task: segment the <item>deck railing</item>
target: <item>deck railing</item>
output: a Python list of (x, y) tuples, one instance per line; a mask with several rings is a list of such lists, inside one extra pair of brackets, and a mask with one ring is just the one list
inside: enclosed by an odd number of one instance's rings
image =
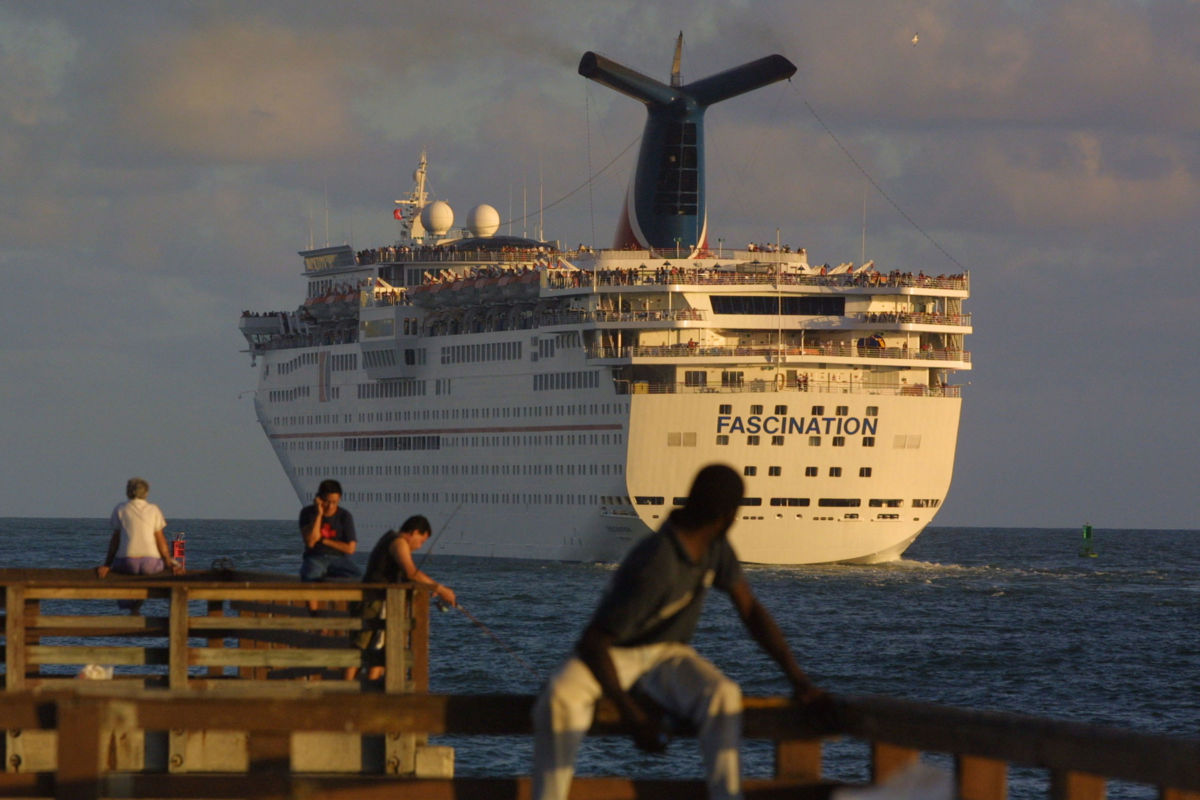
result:
[[(428, 596), (409, 587), (201, 580), (87, 580), (79, 575), (31, 580), (27, 571), (3, 571), (6, 691), (0, 693), (0, 728), (7, 731), (0, 796), (88, 799), (105, 797), (248, 798), (522, 798), (531, 792), (528, 777), (450, 778), (447, 748), (421, 748), (426, 735), (529, 736), (531, 695), (427, 695)], [(1150, 786), (1161, 800), (1200, 800), (1200, 739), (1160, 736), (1008, 713), (974, 711), (879, 697), (839, 697), (833, 728), (815, 731), (787, 697), (746, 697), (744, 717), (745, 738), (773, 742), (774, 774), (746, 781), (747, 798), (825, 798), (839, 783), (823, 773), (823, 741), (844, 736), (866, 743), (860, 774), (871, 782), (882, 781), (927, 754), (950, 756), (957, 796), (969, 800), (1000, 800), (1007, 797), (1010, 767), (1039, 769), (1049, 800), (1102, 800), (1110, 780)], [(344, 645), (321, 646), (306, 637), (334, 640), (372, 623), (333, 610), (316, 616), (292, 604), (319, 597), (326, 604), (382, 594), (386, 595), (386, 691), (358, 691), (345, 680), (311, 680), (348, 665), (374, 663), (370, 657)], [(368, 774), (333, 774), (302, 759), (308, 737), (381, 737), (388, 766)], [(695, 798), (704, 796), (700, 780), (645, 780), (626, 777), (580, 777), (572, 790), (575, 798)], [(42, 614), (42, 605), (120, 600), (167, 601), (166, 618), (77, 613)], [(164, 673), (151, 678), (88, 681), (49, 675), (45, 669), (87, 662), (128, 667), (154, 665)], [(592, 735), (621, 735), (615, 708), (605, 700), (598, 707)], [(202, 748), (232, 741), (236, 758), (207, 758)], [(166, 760), (151, 757), (151, 741), (161, 742)], [(88, 637), (126, 641), (77, 644)]]
[[(251, 798), (528, 798), (528, 777), (418, 778), (301, 774), (290, 770), (289, 736), (299, 732), (385, 733), (399, 728), (409, 733), (481, 735), (529, 735), (532, 697), (521, 695), (386, 695), (297, 692), (268, 696), (140, 691), (111, 696), (86, 687), (75, 692), (0, 694), (0, 726), (19, 731), (55, 731), (58, 768), (40, 773), (9, 772), (0, 776), (0, 794), (85, 800), (102, 797)], [(1109, 780), (1149, 785), (1162, 800), (1194, 800), (1200, 796), (1200, 740), (1148, 735), (1013, 714), (978, 712), (882, 698), (840, 698), (837, 730), (815, 734), (786, 698), (745, 698), (745, 737), (775, 741), (774, 776), (745, 781), (746, 798), (824, 798), (841, 783), (822, 776), (822, 737), (838, 734), (869, 742), (866, 771), (872, 784), (884, 780), (928, 753), (951, 754), (957, 796), (969, 800), (1001, 800), (1007, 796), (1010, 765), (1044, 770), (1051, 800), (1102, 800)], [(244, 774), (181, 773), (115, 770), (110, 765), (109, 743), (117, 736), (135, 731), (203, 731), (215, 729), (245, 731), (248, 755)], [(700, 780), (644, 780), (625, 777), (579, 777), (571, 795), (577, 798), (699, 798), (705, 796)], [(614, 706), (602, 700), (591, 735), (620, 735)]]

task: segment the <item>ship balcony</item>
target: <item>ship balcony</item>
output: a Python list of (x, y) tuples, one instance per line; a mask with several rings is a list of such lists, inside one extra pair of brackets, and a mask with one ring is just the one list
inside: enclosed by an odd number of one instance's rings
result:
[(775, 380), (755, 379), (729, 384), (698, 384), (617, 379), (613, 382), (617, 395), (663, 394), (724, 394), (778, 392), (782, 391), (821, 394), (860, 394), (882, 396), (961, 398), (963, 388), (959, 385), (930, 385), (926, 384), (882, 385), (860, 380), (836, 381), (821, 381), (793, 380), (781, 372)]
[(936, 331), (940, 333), (970, 334), (973, 330), (971, 313), (954, 314), (913, 312), (868, 312), (846, 314), (847, 320), (853, 321), (855, 327), (867, 327), (878, 330)]
[(547, 296), (589, 293), (593, 291), (616, 292), (651, 288), (682, 290), (690, 287), (743, 289), (750, 287), (772, 290), (792, 291), (799, 289), (868, 294), (923, 294), (968, 297), (970, 289), (970, 274), (929, 276), (907, 273), (882, 274), (873, 272), (826, 275), (776, 271), (769, 269), (750, 272), (699, 266), (684, 267), (599, 269), (595, 271), (583, 270), (549, 270), (542, 273), (542, 294)]
[(705, 323), (709, 316), (705, 310), (688, 308), (673, 310), (668, 309), (623, 311), (595, 310), (573, 310), (545, 311), (538, 316), (538, 327), (572, 326), (649, 328), (679, 328), (702, 327), (693, 323)]
[(600, 365), (708, 363), (712, 364), (841, 365), (859, 365), (866, 364), (897, 367), (934, 366), (944, 369), (971, 370), (971, 355), (969, 351), (950, 349), (891, 347), (866, 347), (833, 343), (810, 347), (783, 346), (779, 347), (714, 347), (689, 345), (607, 347), (593, 345), (587, 349), (588, 361)]

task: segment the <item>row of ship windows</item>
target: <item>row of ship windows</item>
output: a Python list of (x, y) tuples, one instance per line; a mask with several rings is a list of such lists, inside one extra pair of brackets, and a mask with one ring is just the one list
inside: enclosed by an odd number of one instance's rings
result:
[[(769, 497), (767, 504), (773, 507), (808, 507), (812, 504), (810, 498), (790, 497)], [(863, 503), (862, 498), (818, 498), (817, 507), (861, 507)], [(869, 507), (878, 508), (901, 508), (904, 504), (903, 499), (892, 499), (872, 498), (867, 501)], [(663, 496), (637, 496), (634, 501), (639, 505), (661, 506), (666, 504)], [(912, 500), (912, 508), (936, 508), (941, 502), (936, 499), (921, 498)], [(744, 497), (741, 502), (742, 506), (756, 507), (764, 505), (764, 497)], [(686, 503), (687, 497), (675, 497), (673, 501), (674, 505), (681, 506)]]
[[(627, 413), (627, 404), (615, 403), (592, 403), (551, 406), (474, 408), (468, 409), (453, 409), (449, 408), (397, 411), (362, 412), (357, 415), (357, 423), (484, 419), (494, 419), (590, 416)], [(355, 421), (351, 415), (319, 414), (315, 415), (297, 415), (272, 417), (272, 424), (277, 426), (292, 425), (343, 424)]]
[(536, 374), (532, 376), (534, 391), (541, 391), (588, 388), (596, 388), (600, 386), (600, 373), (596, 371), (576, 371), (574, 372), (565, 372)]
[[(590, 444), (597, 445), (623, 444), (623, 434), (548, 434), (544, 435), (503, 436), (446, 436), (434, 435), (346, 437), (341, 440), (343, 452), (372, 452), (426, 450), (440, 450), (444, 447), (517, 447), (566, 446)], [(318, 447), (285, 448), (303, 450), (328, 448)], [(321, 444), (317, 442), (297, 442), (288, 444)]]
[[(760, 445), (762, 437), (756, 434), (746, 435), (746, 444), (750, 446)], [(781, 435), (772, 435), (770, 443), (773, 446), (781, 446), (785, 445), (786, 436)], [(730, 444), (730, 436), (726, 434), (717, 434), (716, 439), (716, 445), (722, 446)], [(822, 436), (807, 436), (808, 446), (813, 447), (819, 447), (822, 443)], [(844, 447), (846, 443), (846, 436), (833, 436), (832, 441), (832, 447)], [(875, 447), (875, 436), (863, 436), (861, 440), (862, 447)], [(688, 444), (686, 438), (682, 439), (682, 446), (695, 446), (694, 434), (691, 434), (691, 445)], [(668, 434), (668, 446), (679, 446), (672, 445), (671, 434)], [(916, 446), (919, 446), (920, 437), (916, 436)], [(908, 437), (903, 437), (907, 443)], [(685, 438), (689, 434), (683, 434)]]
[[(810, 415), (814, 417), (821, 417), (825, 415), (825, 405), (812, 405)], [(774, 415), (779, 416), (787, 416), (789, 408), (786, 404), (774, 405)], [(733, 415), (733, 404), (720, 404), (719, 409), (719, 415)], [(849, 406), (840, 405), (835, 407), (834, 416), (849, 416)], [(762, 415), (764, 411), (764, 406), (760, 404), (751, 404), (749, 415)], [(870, 417), (878, 416), (878, 407), (869, 405), (865, 411), (865, 416)]]
[(441, 364), (452, 364), (518, 360), (522, 359), (522, 343), (517, 341), (480, 344), (442, 346), (440, 354)]
[[(780, 466), (769, 466), (767, 475), (771, 477), (781, 477), (784, 469)], [(815, 466), (806, 466), (804, 472), (804, 477), (817, 477), (819, 474), (819, 468)], [(843, 477), (843, 467), (829, 467), (828, 473), (829, 477)], [(758, 473), (758, 466), (745, 466), (742, 473), (746, 476), (756, 476)], [(872, 477), (872, 467), (859, 467), (858, 477)]]
[[(319, 364), (321, 355), (325, 355), (326, 362), (332, 371), (352, 371), (358, 368), (358, 353), (338, 354), (330, 354), (326, 351), (318, 351), (305, 353), (280, 363), (276, 367), (277, 375), (286, 375), (305, 366), (315, 366)], [(267, 376), (271, 365), (267, 365)]]
[(454, 465), (404, 464), (329, 466), (299, 467), (296, 471), (297, 476), (312, 478), (336, 477), (340, 478), (361, 477), (467, 477), (506, 476), (619, 476), (624, 474), (624, 463), (606, 464), (586, 464), (525, 464), (503, 465), (472, 464)]

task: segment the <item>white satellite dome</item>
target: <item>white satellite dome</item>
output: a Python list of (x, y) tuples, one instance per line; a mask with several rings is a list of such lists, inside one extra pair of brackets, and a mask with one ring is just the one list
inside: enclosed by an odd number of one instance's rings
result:
[(454, 216), (451, 206), (443, 201), (435, 201), (422, 208), (420, 215), (421, 223), (425, 229), (436, 236), (442, 236), (453, 226)]
[(490, 205), (486, 204), (475, 205), (468, 213), (466, 225), (472, 236), (484, 238), (492, 236), (500, 226), (500, 217), (498, 211)]

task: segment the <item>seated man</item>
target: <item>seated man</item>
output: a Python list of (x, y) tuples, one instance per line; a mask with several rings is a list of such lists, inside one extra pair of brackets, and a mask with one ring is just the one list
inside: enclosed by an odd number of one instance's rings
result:
[(661, 752), (667, 744), (659, 723), (629, 692), (634, 688), (676, 716), (695, 725), (707, 773), (708, 797), (717, 800), (741, 797), (740, 748), (742, 699), (739, 687), (689, 646), (709, 585), (726, 592), (751, 635), (783, 669), (802, 708), (826, 718), (833, 706), (827, 694), (815, 686), (798, 666), (773, 619), (751, 592), (727, 537), (742, 498), (744, 484), (735, 471), (723, 465), (708, 465), (697, 474), (684, 507), (673, 510), (659, 531), (644, 538), (626, 555), (570, 658), (549, 681), (534, 707), (533, 797), (537, 800), (567, 800), (577, 751), (592, 722), (595, 704), (602, 694), (613, 700), (637, 747), (650, 752)]
[(357, 580), (362, 572), (350, 557), (356, 551), (356, 533), (353, 518), (349, 511), (339, 506), (343, 488), (337, 480), (327, 479), (320, 483), (313, 504), (302, 508), (299, 517), (299, 525), (305, 546), (300, 575), (302, 581), (321, 581), (329, 579)]

